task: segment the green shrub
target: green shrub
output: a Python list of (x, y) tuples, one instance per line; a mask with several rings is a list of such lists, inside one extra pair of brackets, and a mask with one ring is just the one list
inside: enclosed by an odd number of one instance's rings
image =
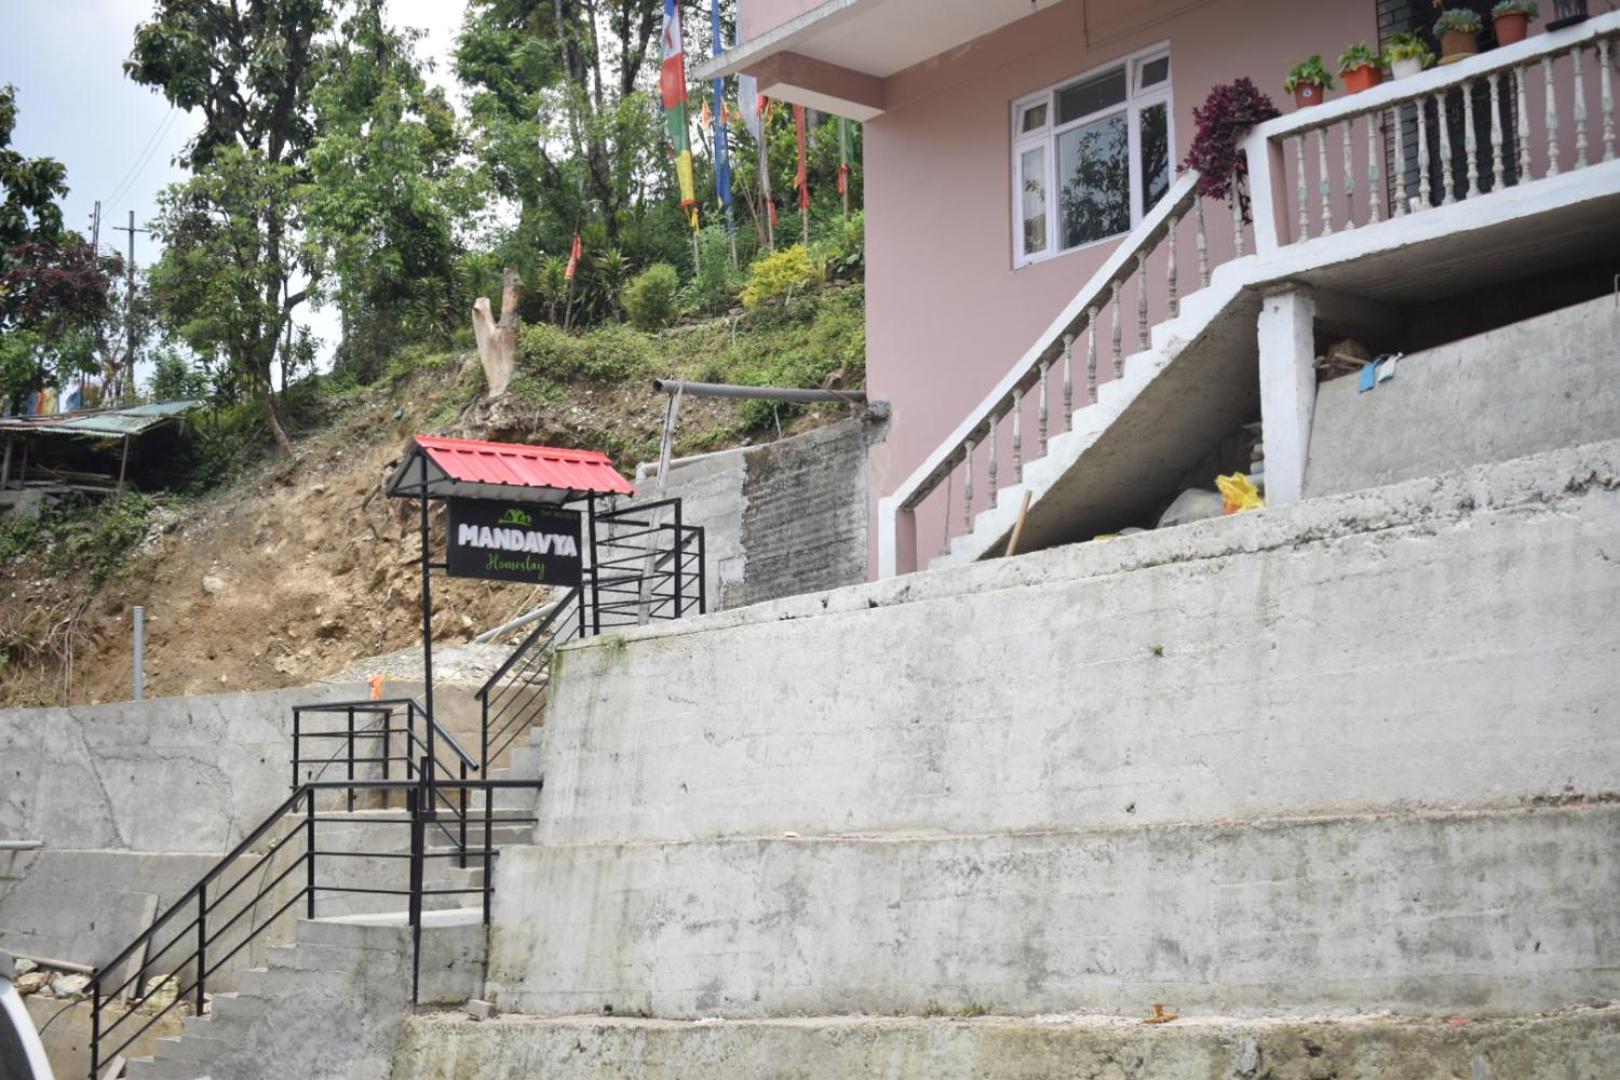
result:
[(581, 335), (574, 335), (550, 324), (542, 323), (521, 328), (518, 338), (520, 373), (530, 375), (541, 382), (564, 382), (582, 379), (603, 382), (618, 381), (651, 371), (656, 354), (649, 339), (622, 324), (609, 323)]
[(756, 262), (752, 267), (748, 283), (742, 290), (741, 297), (744, 307), (755, 308), (804, 291), (821, 281), (824, 276), (824, 267), (818, 258), (802, 244), (777, 251)]
[(656, 263), (630, 281), (623, 291), (622, 298), (623, 305), (633, 324), (640, 330), (654, 331), (673, 324), (678, 316), (677, 297), (680, 281), (674, 267), (666, 263)]
[(723, 312), (733, 305), (743, 284), (742, 274), (731, 262), (731, 240), (724, 226), (716, 224), (704, 228), (700, 234), (698, 266), (690, 282), (681, 291), (682, 310), (703, 314)]
[(93, 503), (68, 504), (50, 509), (39, 516), (0, 528), (0, 562), (24, 556), (37, 559), (43, 551), (43, 565), (51, 575), (62, 576), (79, 571), (88, 573), (91, 583), (99, 586), (114, 572), (143, 537), (153, 502), (145, 495), (126, 491), (122, 496)]
[(864, 273), (864, 211), (858, 211), (846, 220), (840, 218), (818, 245), (828, 273), (833, 278), (860, 278)]

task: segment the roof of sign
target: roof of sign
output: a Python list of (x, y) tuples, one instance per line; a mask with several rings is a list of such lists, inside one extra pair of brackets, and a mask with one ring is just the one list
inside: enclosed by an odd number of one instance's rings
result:
[(413, 437), (404, 457), (388, 482), (387, 493), (395, 497), (419, 497), (425, 485), (428, 498), (465, 497), (553, 503), (566, 502), (592, 494), (634, 495), (634, 486), (619, 474), (610, 458), (601, 452), (417, 435)]

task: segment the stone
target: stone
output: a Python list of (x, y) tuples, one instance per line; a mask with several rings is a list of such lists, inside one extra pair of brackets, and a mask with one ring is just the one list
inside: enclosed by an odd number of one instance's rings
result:
[(469, 999), (464, 1007), (466, 1013), (475, 1020), (481, 1021), (494, 1019), (500, 1014), (497, 1006), (491, 1002), (479, 999)]
[(90, 976), (76, 973), (64, 973), (56, 976), (53, 982), (53, 991), (59, 996), (81, 996), (89, 986)]
[(223, 579), (215, 575), (207, 575), (202, 580), (202, 587), (204, 591), (212, 595), (222, 594), (227, 586)]
[(24, 996), (38, 992), (44, 989), (49, 979), (49, 973), (35, 971), (27, 974), (20, 974), (14, 983), (17, 993)]

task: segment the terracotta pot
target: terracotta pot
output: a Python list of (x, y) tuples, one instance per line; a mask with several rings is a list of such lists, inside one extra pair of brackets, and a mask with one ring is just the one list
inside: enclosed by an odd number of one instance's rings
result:
[(1441, 36), (1442, 55), (1439, 62), (1443, 64), (1477, 54), (1477, 33), (1464, 30), (1447, 30)]
[(1303, 108), (1320, 104), (1324, 98), (1324, 88), (1316, 84), (1301, 83), (1296, 86), (1295, 95), (1297, 108)]
[(1411, 58), (1392, 61), (1391, 65), (1392, 77), (1400, 79), (1419, 74), (1425, 69), (1422, 59)]
[(1346, 90), (1350, 93), (1355, 93), (1363, 91), (1380, 84), (1382, 80), (1381, 68), (1371, 64), (1364, 64), (1342, 74)]
[(1511, 13), (1495, 16), (1493, 23), (1497, 44), (1504, 46), (1522, 41), (1527, 37), (1529, 19), (1525, 13)]

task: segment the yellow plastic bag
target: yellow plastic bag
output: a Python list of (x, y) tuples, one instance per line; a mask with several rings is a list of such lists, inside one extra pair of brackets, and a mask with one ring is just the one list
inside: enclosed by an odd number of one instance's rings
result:
[(1218, 476), (1216, 480), (1217, 487), (1223, 497), (1224, 511), (1227, 515), (1263, 508), (1265, 503), (1258, 490), (1246, 474), (1235, 473), (1230, 476)]

